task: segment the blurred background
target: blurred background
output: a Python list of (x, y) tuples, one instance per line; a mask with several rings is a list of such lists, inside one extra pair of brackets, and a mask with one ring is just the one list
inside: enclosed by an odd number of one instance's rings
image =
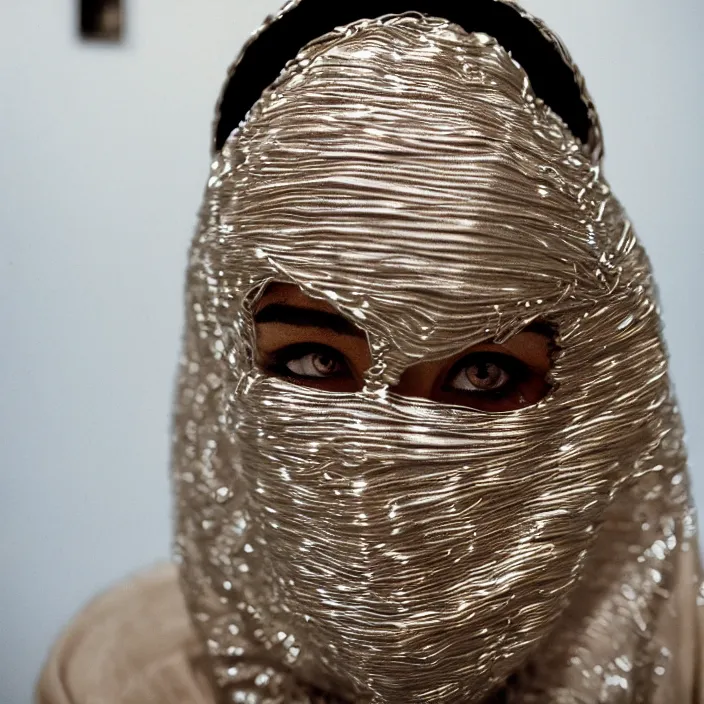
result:
[[(137, 569), (169, 557), (170, 499), (168, 480), (169, 417), (182, 320), (181, 292), (187, 250), (209, 165), (209, 133), (214, 105), (226, 69), (251, 31), (280, 4), (279, 0), (124, 0), (122, 42), (107, 41), (116, 29), (115, 6), (103, 23), (83, 18), (103, 40), (87, 42), (79, 38), (79, 0), (1, 0), (0, 5), (0, 605), (0, 704), (29, 704), (33, 683), (53, 638), (90, 596)], [(703, 364), (704, 245), (700, 239), (704, 184), (704, 108), (700, 40), (704, 25), (702, 0), (525, 0), (524, 5), (558, 30), (580, 64), (601, 113), (606, 136), (608, 177), (629, 211), (651, 255), (661, 290), (674, 376), (688, 430), (692, 472), (697, 500), (704, 507)]]

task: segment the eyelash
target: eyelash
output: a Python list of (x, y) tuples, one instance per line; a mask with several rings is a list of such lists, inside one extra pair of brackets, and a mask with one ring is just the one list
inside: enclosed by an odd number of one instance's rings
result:
[[(441, 391), (469, 396), (480, 396), (485, 399), (500, 398), (514, 392), (519, 384), (527, 379), (531, 371), (524, 363), (512, 356), (495, 352), (474, 352), (460, 359), (448, 372)], [(313, 343), (298, 343), (281, 349), (271, 354), (270, 359), (266, 364), (266, 370), (284, 378), (320, 381), (337, 378), (337, 376), (319, 377), (299, 375), (291, 371), (287, 366), (291, 362), (315, 353), (323, 355), (333, 360), (349, 372), (350, 366), (345, 356), (333, 348), (325, 345)], [(509, 381), (499, 389), (492, 391), (474, 391), (456, 388), (450, 385), (463, 370), (477, 364), (494, 364), (509, 374)]]

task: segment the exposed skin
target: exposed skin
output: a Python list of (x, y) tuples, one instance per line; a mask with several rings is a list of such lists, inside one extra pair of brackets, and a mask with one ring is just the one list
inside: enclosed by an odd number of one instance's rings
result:
[[(364, 373), (372, 364), (366, 335), (328, 303), (311, 298), (293, 284), (273, 283), (267, 288), (254, 310), (258, 365), (265, 372), (308, 387), (334, 392), (355, 392), (362, 390)], [(550, 370), (554, 348), (554, 338), (545, 325), (530, 326), (501, 345), (488, 341), (467, 348), (460, 353), (444, 360), (423, 362), (406, 369), (393, 392), (401, 396), (425, 399), (445, 404), (469, 407), (488, 412), (504, 412), (535, 404), (547, 395), (550, 389), (547, 379)]]

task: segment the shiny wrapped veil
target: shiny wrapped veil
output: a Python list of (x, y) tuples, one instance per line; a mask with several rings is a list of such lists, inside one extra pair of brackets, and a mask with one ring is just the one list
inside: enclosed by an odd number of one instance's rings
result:
[[(583, 79), (557, 36), (514, 3), (500, 0), (336, 3), (301, 0), (289, 3), (251, 38), (228, 75), (215, 118), (211, 171), (189, 263), (185, 337), (174, 430), (173, 473), (177, 514), (176, 550), (184, 594), (209, 658), (212, 680), (223, 702), (333, 702), (476, 704), (493, 701), (550, 703), (689, 702), (697, 695), (700, 572), (681, 425), (669, 380), (656, 293), (647, 257), (603, 174), (602, 131)], [(367, 334), (373, 361), (359, 394), (330, 394), (264, 375), (254, 361), (253, 305), (272, 281), (296, 284), (312, 297), (328, 302)], [(494, 414), (395, 396), (390, 390), (405, 369), (423, 359), (442, 359), (484, 339), (504, 340), (537, 320), (550, 325), (558, 337), (548, 398), (514, 412)]]

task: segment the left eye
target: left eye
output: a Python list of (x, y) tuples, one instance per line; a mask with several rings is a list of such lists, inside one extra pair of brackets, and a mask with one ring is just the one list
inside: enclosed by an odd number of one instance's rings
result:
[(330, 355), (319, 352), (314, 352), (286, 362), (286, 367), (288, 371), (295, 375), (300, 377), (317, 378), (324, 378), (332, 376), (340, 371), (341, 367), (340, 362)]
[(450, 381), (449, 386), (453, 389), (468, 392), (481, 393), (496, 392), (506, 388), (514, 379), (512, 373), (506, 368), (513, 365), (498, 359), (496, 355), (488, 356), (473, 355), (462, 362), (459, 370)]

